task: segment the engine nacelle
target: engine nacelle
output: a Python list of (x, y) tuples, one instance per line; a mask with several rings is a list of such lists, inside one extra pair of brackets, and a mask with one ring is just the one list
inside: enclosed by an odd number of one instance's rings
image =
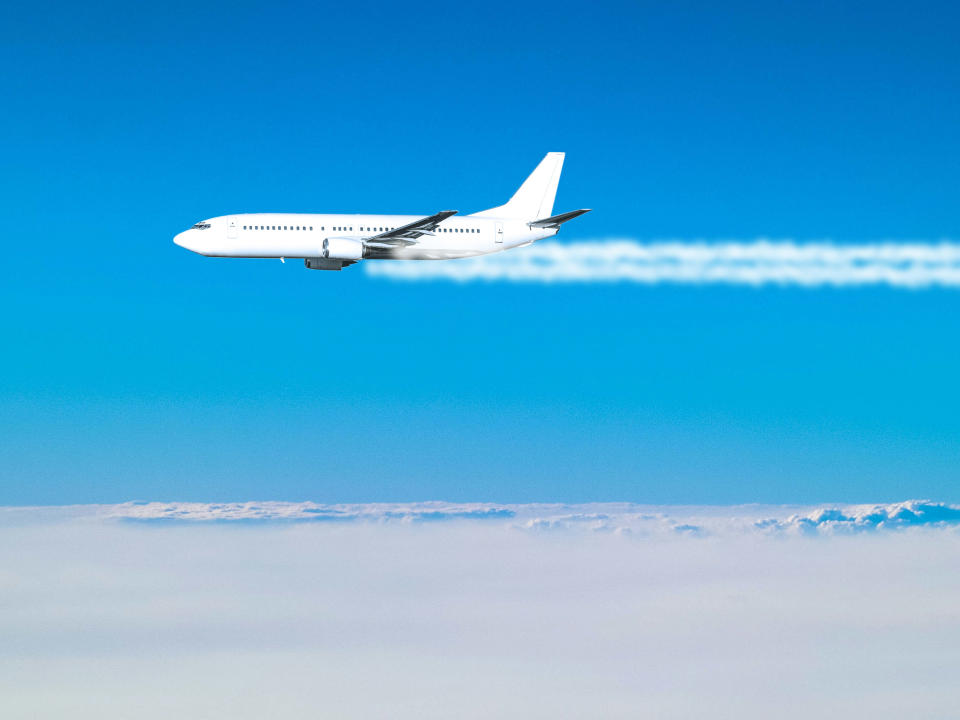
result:
[(363, 258), (364, 245), (360, 241), (348, 238), (328, 238), (323, 240), (322, 258), (345, 260), (359, 260)]

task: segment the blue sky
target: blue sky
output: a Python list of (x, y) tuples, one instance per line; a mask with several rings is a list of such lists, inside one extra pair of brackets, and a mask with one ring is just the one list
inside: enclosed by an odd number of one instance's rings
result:
[(307, 272), (297, 263), (206, 260), (172, 245), (172, 235), (201, 218), (244, 211), (472, 212), (504, 201), (547, 150), (568, 152), (556, 208), (596, 208), (564, 229), (564, 240), (782, 237), (839, 241), (960, 239), (958, 11), (951, 4), (739, 3), (598, 4), (585, 13), (554, 5), (451, 6), (166, 4), (161, 8), (31, 3), (0, 9), (3, 281), (0, 285), (0, 504), (268, 498), (325, 502), (440, 499), (512, 502), (618, 500), (663, 503), (882, 501), (917, 496), (958, 501), (960, 298), (956, 291), (750, 289), (725, 287), (400, 283), (367, 277), (358, 267), (339, 274)]

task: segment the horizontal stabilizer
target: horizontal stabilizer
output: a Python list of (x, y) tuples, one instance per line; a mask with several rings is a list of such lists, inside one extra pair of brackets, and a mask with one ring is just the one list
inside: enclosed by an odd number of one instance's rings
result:
[(532, 228), (555, 228), (566, 222), (582, 215), (590, 211), (590, 209), (581, 209), (572, 211), (549, 217), (529, 222), (528, 226)]

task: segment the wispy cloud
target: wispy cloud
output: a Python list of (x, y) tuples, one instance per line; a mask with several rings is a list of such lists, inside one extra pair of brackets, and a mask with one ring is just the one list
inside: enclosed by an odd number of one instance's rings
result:
[(409, 281), (426, 280), (550, 283), (722, 284), (755, 286), (772, 285), (853, 287), (875, 285), (903, 288), (960, 287), (960, 242), (884, 242), (853, 244), (770, 240), (706, 242), (659, 241), (647, 242), (626, 239), (575, 243), (544, 242), (525, 248), (475, 258), (446, 261), (374, 261), (363, 264), (369, 276)]

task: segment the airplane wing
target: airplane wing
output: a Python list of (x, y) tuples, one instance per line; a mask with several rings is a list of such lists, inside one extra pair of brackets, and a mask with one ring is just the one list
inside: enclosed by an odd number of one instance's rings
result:
[(408, 224), (364, 239), (365, 245), (373, 247), (391, 248), (416, 244), (417, 238), (426, 234), (432, 234), (438, 224), (450, 216), (455, 215), (458, 211), (446, 210)]

